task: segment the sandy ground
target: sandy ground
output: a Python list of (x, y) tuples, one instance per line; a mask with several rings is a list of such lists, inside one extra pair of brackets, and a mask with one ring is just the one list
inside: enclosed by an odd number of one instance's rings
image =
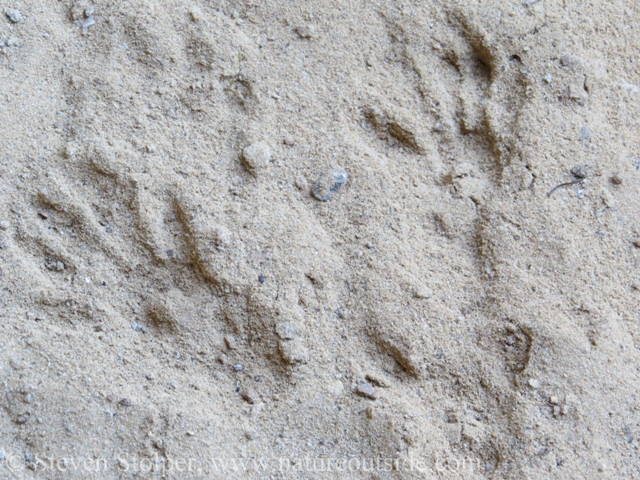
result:
[(640, 479), (640, 54), (640, 4), (634, 1), (444, 1), (138, 1), (0, 0), (0, 478), (424, 479)]

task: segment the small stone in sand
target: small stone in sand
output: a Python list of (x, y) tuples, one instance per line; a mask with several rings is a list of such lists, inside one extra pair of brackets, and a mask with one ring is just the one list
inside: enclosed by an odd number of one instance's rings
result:
[(131, 407), (132, 405), (132, 403), (130, 399), (125, 397), (126, 398), (122, 398), (118, 403), (120, 403), (118, 404), (124, 407)]
[(15, 9), (9, 9), (7, 10), (6, 11), (6, 15), (11, 22), (14, 23), (18, 23), (22, 22), (24, 18), (22, 14), (19, 10)]
[(231, 335), (229, 335), (224, 337), (224, 340), (226, 345), (229, 350), (236, 350), (237, 348), (237, 343), (235, 337)]
[(571, 54), (566, 54), (568, 55), (563, 56), (560, 60), (561, 65), (567, 67), (573, 67), (579, 64), (580, 63), (580, 59), (576, 56)]
[(233, 365), (235, 366), (233, 367), (236, 372), (239, 372), (243, 370), (243, 365), (239, 364), (235, 364), (237, 365)]
[(29, 418), (29, 415), (25, 415), (19, 415), (16, 420), (16, 423), (20, 424), (24, 424), (28, 422)]
[(634, 245), (636, 248), (640, 248), (640, 238), (634, 241)]
[(341, 166), (334, 166), (329, 169), (320, 175), (312, 189), (312, 193), (315, 198), (321, 201), (329, 201), (342, 187), (348, 181), (348, 174)]
[(267, 166), (271, 158), (271, 150), (268, 144), (264, 142), (258, 142), (245, 147), (242, 154), (243, 161), (248, 170), (255, 174), (256, 171)]
[(0, 221), (0, 229), (5, 230), (9, 229), (10, 227), (10, 225), (8, 221)]
[(617, 175), (613, 175), (610, 179), (611, 183), (615, 185), (622, 185), (624, 181), (622, 177), (620, 175), (616, 174)]
[(294, 28), (295, 31), (301, 39), (311, 39), (315, 37), (315, 27), (312, 25), (304, 25), (300, 26)]
[(192, 20), (195, 22), (201, 21), (203, 18), (202, 10), (197, 6), (194, 6), (190, 8), (189, 12)]
[(373, 400), (377, 399), (377, 394), (372, 384), (367, 382), (363, 382), (358, 385), (355, 390), (356, 394), (369, 399)]
[(250, 404), (255, 404), (259, 403), (260, 399), (259, 395), (255, 389), (251, 387), (248, 387), (242, 391), (242, 398)]
[(276, 327), (276, 333), (281, 339), (286, 340), (290, 340), (295, 338), (299, 335), (300, 331), (299, 327), (293, 323), (287, 322), (281, 322)]

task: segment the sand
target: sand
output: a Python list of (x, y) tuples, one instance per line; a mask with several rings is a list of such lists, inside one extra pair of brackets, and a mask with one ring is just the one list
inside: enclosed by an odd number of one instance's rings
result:
[(0, 478), (417, 479), (583, 479), (640, 478), (640, 110), (640, 4), (633, 1), (329, 1), (137, 1), (1, 0), (0, 13)]

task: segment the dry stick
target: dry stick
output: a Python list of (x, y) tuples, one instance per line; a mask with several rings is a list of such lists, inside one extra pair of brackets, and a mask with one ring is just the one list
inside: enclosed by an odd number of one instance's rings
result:
[(585, 180), (586, 179), (582, 178), (573, 181), (560, 184), (555, 187), (550, 191), (547, 194), (548, 198), (550, 196), (558, 189), (565, 186), (569, 186), (574, 184), (579, 183)]

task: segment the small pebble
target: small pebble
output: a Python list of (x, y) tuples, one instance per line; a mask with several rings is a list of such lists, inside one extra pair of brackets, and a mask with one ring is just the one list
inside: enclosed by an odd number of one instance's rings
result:
[(634, 245), (636, 248), (640, 248), (640, 238), (634, 241)]
[(235, 337), (231, 335), (229, 335), (224, 337), (224, 340), (226, 345), (229, 350), (236, 350), (237, 348), (237, 343)]
[(419, 299), (427, 299), (432, 297), (433, 295), (433, 290), (427, 287), (419, 287), (414, 291), (414, 296)]
[(276, 333), (281, 339), (286, 340), (291, 340), (296, 338), (300, 334), (300, 330), (298, 326), (292, 323), (288, 322), (281, 322), (276, 327)]
[(235, 364), (237, 365), (233, 365), (235, 366), (233, 367), (236, 372), (239, 372), (243, 370), (243, 365), (239, 364)]
[(118, 404), (124, 407), (130, 407), (133, 405), (130, 399), (125, 397), (126, 398), (122, 398), (118, 403), (120, 403)]
[(38, 214), (42, 219), (48, 219), (49, 217), (48, 213), (43, 211), (39, 211)]
[(138, 332), (145, 333), (145, 331), (144, 327), (140, 324), (136, 322), (133, 322), (132, 325), (131, 324), (133, 330)]
[(196, 6), (192, 6), (189, 11), (192, 21), (197, 22), (202, 20), (203, 18), (202, 10), (198, 7)]
[(16, 47), (19, 45), (19, 41), (18, 38), (14, 37), (10, 37), (7, 41), (7, 46), (10, 47)]
[(341, 166), (334, 166), (329, 169), (320, 175), (312, 189), (312, 193), (315, 198), (321, 201), (329, 201), (342, 187), (348, 181), (348, 174)]
[(624, 181), (622, 177), (620, 175), (616, 174), (617, 175), (613, 175), (610, 179), (611, 183), (615, 185), (622, 185)]
[(531, 388), (535, 389), (539, 389), (540, 387), (540, 382), (536, 379), (529, 379), (528, 383)]
[(11, 22), (14, 23), (18, 23), (23, 22), (24, 18), (22, 14), (19, 10), (13, 9), (9, 9), (7, 10), (6, 11), (6, 15)]
[(359, 395), (366, 398), (373, 400), (377, 399), (377, 394), (372, 384), (367, 382), (364, 382), (359, 384), (356, 388), (355, 392)]
[(250, 404), (256, 404), (260, 402), (260, 398), (256, 390), (252, 387), (248, 387), (242, 391), (242, 398)]
[(374, 418), (375, 412), (375, 407), (374, 409), (373, 405), (369, 405), (366, 410), (366, 412), (367, 418), (372, 419)]
[(116, 401), (116, 396), (114, 394), (110, 394), (106, 396), (106, 398), (107, 402), (112, 403)]
[(264, 142), (259, 142), (248, 146), (243, 151), (242, 156), (245, 166), (254, 173), (259, 169), (267, 167), (271, 158), (271, 150), (268, 144)]
[(56, 270), (59, 271), (64, 271), (65, 267), (64, 263), (60, 261), (57, 261), (55, 265)]
[(315, 37), (315, 27), (312, 25), (305, 25), (301, 26), (295, 27), (295, 31), (301, 39), (311, 39)]
[(283, 140), (283, 142), (285, 145), (292, 146), (295, 144), (295, 138), (289, 135), (286, 135)]
[(560, 60), (561, 65), (567, 67), (572, 67), (576, 66), (580, 63), (580, 59), (576, 56), (571, 54), (566, 54), (568, 55), (563, 56)]
[(168, 249), (166, 252), (167, 256), (169, 257), (173, 257), (174, 253), (175, 252), (171, 249)]
[(261, 284), (265, 282), (265, 277), (263, 275), (259, 275), (258, 280), (260, 284), (261, 282)]
[(0, 229), (5, 230), (9, 229), (10, 227), (10, 225), (8, 221), (0, 221)]
[(587, 168), (584, 166), (576, 166), (571, 169), (571, 174), (575, 177), (579, 179), (583, 179), (587, 177), (588, 176), (587, 172)]
[(21, 415), (17, 417), (16, 422), (16, 423), (20, 424), (24, 424), (28, 422), (29, 418), (29, 415)]

